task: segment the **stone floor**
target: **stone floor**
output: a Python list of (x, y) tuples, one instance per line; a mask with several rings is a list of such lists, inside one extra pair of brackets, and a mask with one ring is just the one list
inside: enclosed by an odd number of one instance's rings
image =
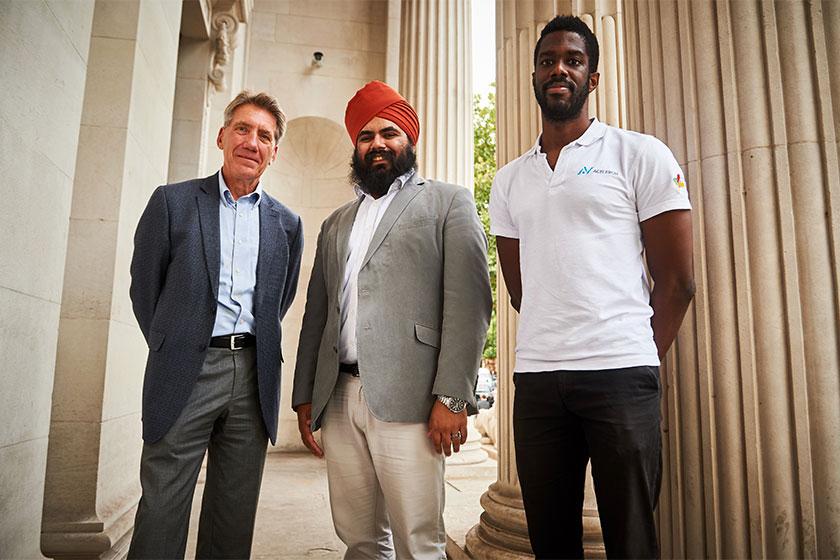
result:
[[(257, 559), (337, 559), (342, 557), (344, 547), (333, 531), (328, 499), (325, 462), (305, 453), (271, 453), (267, 459), (256, 523), (252, 558)], [(496, 478), (497, 464), (492, 458), (476, 464), (446, 464), (446, 499), (445, 522), (448, 536), (463, 548), (466, 532), (478, 522), (482, 509), (478, 500)], [(203, 471), (194, 499), (187, 558), (194, 558), (200, 501), (203, 490)]]

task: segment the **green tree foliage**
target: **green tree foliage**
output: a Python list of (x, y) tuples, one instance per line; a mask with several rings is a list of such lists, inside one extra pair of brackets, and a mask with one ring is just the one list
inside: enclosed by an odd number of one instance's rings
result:
[(490, 235), (489, 199), (492, 182), (496, 172), (496, 105), (495, 94), (492, 90), (485, 99), (480, 95), (475, 95), (473, 102), (474, 150), (474, 194), (479, 216), (481, 220), (489, 242), (488, 255), (488, 261), (493, 297), (493, 311), (483, 354), (484, 358), (496, 358), (496, 245), (495, 238)]

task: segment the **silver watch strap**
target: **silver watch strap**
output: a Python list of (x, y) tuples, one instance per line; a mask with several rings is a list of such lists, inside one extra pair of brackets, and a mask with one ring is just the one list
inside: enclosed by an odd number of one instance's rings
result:
[(462, 412), (466, 407), (466, 401), (460, 398), (443, 395), (437, 395), (437, 400), (443, 404), (453, 413), (457, 414)]

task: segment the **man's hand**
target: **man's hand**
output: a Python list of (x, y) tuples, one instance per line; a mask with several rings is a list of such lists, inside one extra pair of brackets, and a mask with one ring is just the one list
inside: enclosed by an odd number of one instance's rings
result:
[(427, 435), (432, 441), (438, 454), (442, 452), (449, 457), (453, 451), (457, 453), (461, 444), (467, 440), (467, 414), (466, 410), (456, 414), (450, 411), (444, 404), (436, 400), (432, 409), (429, 420), (429, 431)]
[(311, 429), (311, 417), (312, 407), (311, 403), (299, 404), (296, 410), (298, 422), (298, 426), (302, 441), (307, 448), (317, 457), (321, 458), (325, 455), (317, 443)]

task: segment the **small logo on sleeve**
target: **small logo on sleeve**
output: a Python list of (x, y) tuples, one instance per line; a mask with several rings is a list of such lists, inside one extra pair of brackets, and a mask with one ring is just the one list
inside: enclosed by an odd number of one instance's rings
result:
[(595, 168), (594, 166), (583, 166), (577, 173), (577, 175), (602, 174), (603, 175), (617, 176), (620, 174), (617, 172), (612, 170)]
[(686, 188), (686, 184), (681, 174), (677, 174), (674, 178), (673, 181), (677, 188), (680, 189), (684, 189)]

